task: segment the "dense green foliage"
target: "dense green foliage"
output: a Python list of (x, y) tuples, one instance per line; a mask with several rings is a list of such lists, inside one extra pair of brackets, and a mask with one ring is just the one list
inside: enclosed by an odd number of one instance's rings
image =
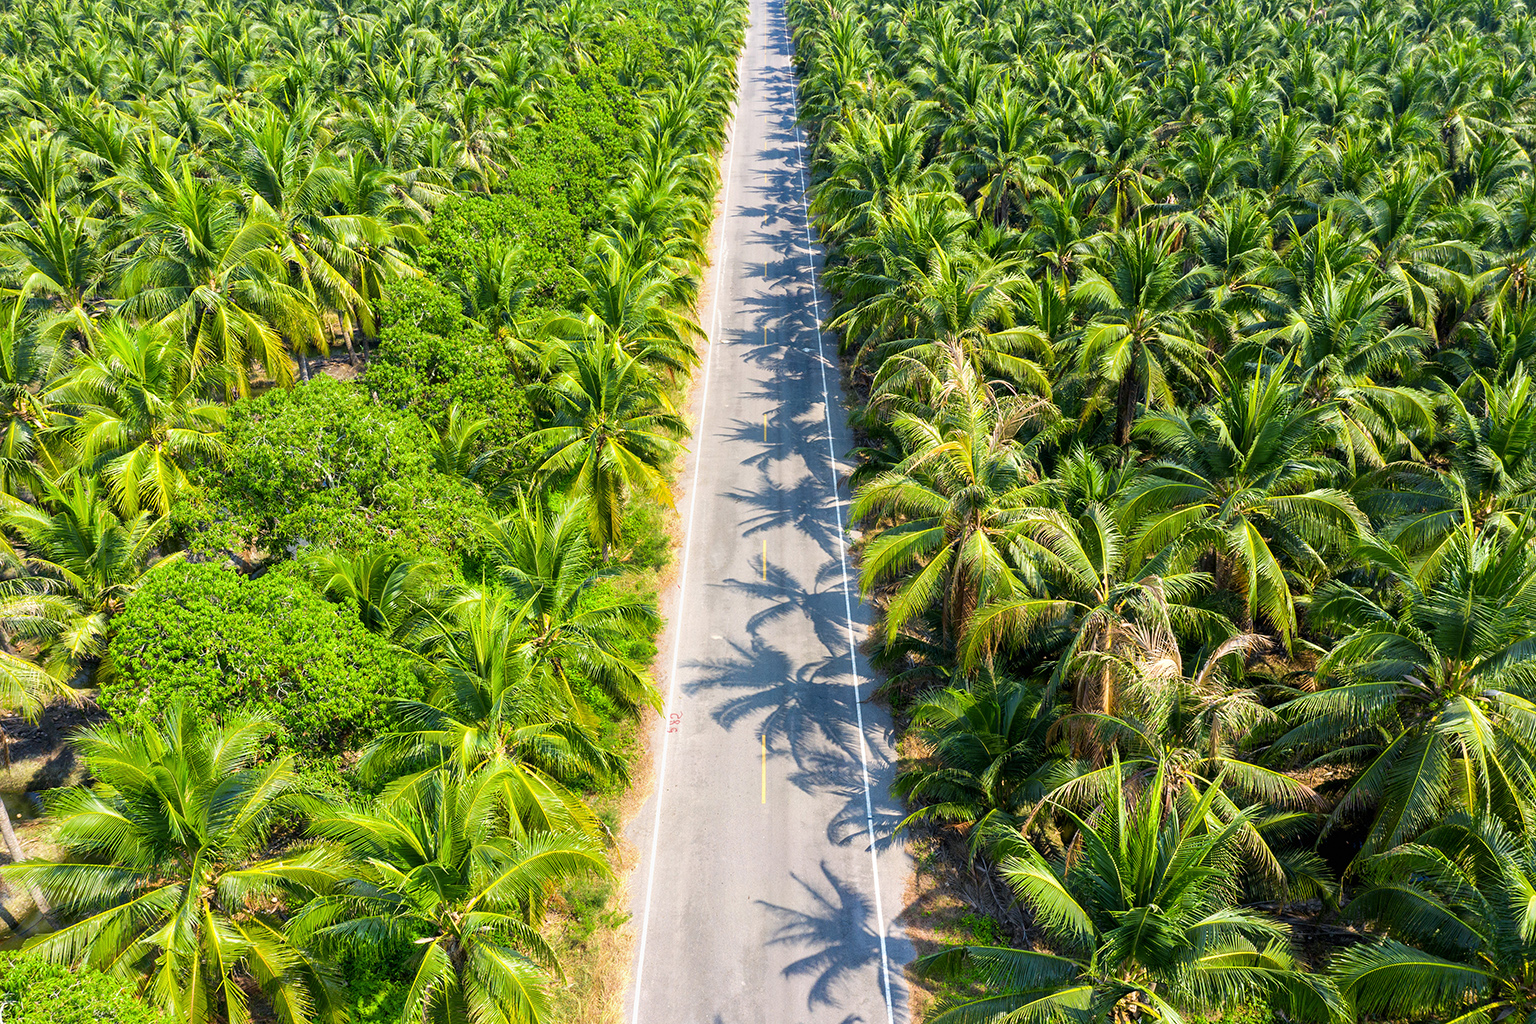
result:
[[(11, 131), (0, 151), (0, 180), (17, 230), (7, 236), (7, 257), (29, 293), (55, 298), (72, 334), (88, 336), (100, 315), (119, 305), (182, 336), (198, 363), (220, 363), (244, 392), (251, 359), (280, 382), (293, 373), (284, 350), (303, 354), (375, 329), (375, 305), (388, 281), (415, 263), (457, 284), (472, 281), (487, 248), (521, 247), (519, 266), (546, 304), (571, 301), (587, 232), (596, 227), (611, 177), (644, 110), (639, 92), (668, 66), (651, 13), (637, 8), (628, 19), (534, 27), (521, 7), (451, 7), (327, 14), (291, 5), (98, 12), (72, 3), (41, 14), (29, 8), (9, 9), (3, 27), (9, 61), (0, 110)], [(422, 224), (441, 202), (448, 216), (423, 233)]]
[(1509, 1007), (1528, 1014), (1536, 938), (1530, 926), (1530, 894), (1536, 887), (1536, 861), (1529, 838), (1514, 835), (1495, 820), (1475, 821), (1460, 815), (1427, 831), (1419, 840), (1373, 858), (1362, 871), (1369, 883), (1347, 910), (1352, 920), (1370, 923), (1387, 934), (1386, 941), (1353, 947), (1339, 956), (1337, 966), (1340, 985), (1366, 1013), (1396, 1018), (1433, 1017), (1449, 1008), (1465, 1008), (1466, 1019), (1497, 1015)]
[(429, 1019), (443, 1006), (465, 1020), (536, 1020), (547, 1016), (547, 1001), (542, 982), (555, 957), (533, 926), (553, 880), (608, 870), (600, 848), (582, 836), (557, 832), (523, 833), (509, 815), (501, 771), (493, 765), (463, 776), (432, 774), (391, 795), (375, 812), (344, 812), (315, 820), (313, 832), (341, 843), (352, 863), (332, 895), (308, 904), (293, 922), (292, 933), (322, 944), (373, 945), (381, 939), (411, 942), (411, 983), (401, 1014), (403, 1020)]
[(4, 1019), (12, 1024), (96, 1024), (105, 1019), (120, 1024), (161, 1024), (166, 1018), (136, 998), (132, 984), (104, 973), (87, 968), (72, 969), (30, 954), (11, 957), (0, 970), (0, 1001)]
[(414, 413), (376, 402), (358, 386), (321, 378), (302, 388), (280, 389), (234, 404), (224, 436), (230, 458), (209, 470), (210, 482), (201, 502), (210, 508), (210, 529), (218, 538), (229, 537), (237, 550), (249, 545), (274, 556), (311, 546), (359, 548), (395, 540), (406, 549), (457, 550), (472, 541), (474, 518), (489, 510), (478, 489), (460, 476), (439, 471), (432, 433)]
[(9, 877), (53, 915), (36, 948), (51, 961), (137, 975), (144, 1005), (186, 1024), (380, 1020), (524, 1024), (560, 1014), (559, 966), (543, 934), (549, 904), (572, 885), (605, 887), (614, 836), (590, 802), (627, 781), (626, 736), (657, 694), (647, 672), (658, 627), (653, 574), (668, 558), (666, 481), (688, 428), (675, 409), (703, 333), (692, 320), (744, 18), (733, 0), (306, 7), (284, 2), (139, 7), (73, 1), (0, 9), (0, 602), (0, 701), (30, 715), (92, 687), (113, 721), (74, 737), (90, 780), (48, 803), (65, 862), (28, 861), (8, 827)]
[(359, 747), (386, 722), (391, 701), (418, 698), (422, 687), (412, 661), (290, 572), (278, 569), (251, 580), (216, 565), (181, 562), (154, 574), (118, 615), (108, 655), (113, 670), (101, 687), (98, 701), (117, 719), (144, 727), (158, 719), (173, 702), (202, 716), (214, 717), (231, 712), (260, 715), (278, 724), (278, 746), (308, 755), (334, 754)]
[[(1130, 881), (1095, 848), (1105, 819), (1140, 812), (1143, 791), (1160, 789), (1163, 825), (1193, 844), (1231, 834), (1234, 889), (1207, 892), (1225, 904), (1316, 896), (1325, 914), (1351, 896), (1380, 908), (1393, 878), (1414, 890), (1397, 911), (1356, 915), (1388, 938), (1338, 955), (1331, 976), (1346, 1001), (1276, 1007), (1292, 1015), (1484, 1020), (1531, 1010), (1506, 982), (1529, 940), (1493, 892), (1519, 881), (1536, 814), (1536, 678), (1530, 484), (1533, 218), (1536, 15), (1522, 2), (1296, 4), (1158, 0), (1099, 5), (1050, 0), (790, 0), (826, 273), (867, 439), (854, 507), (865, 528), (862, 585), (882, 612), (877, 644), (926, 752), (905, 767), (899, 788), (916, 802), (907, 825), (963, 830), (982, 870), (1001, 869), (1056, 954), (1089, 959), (1044, 963), (1021, 951), (979, 952), (995, 1002), (955, 1003), (948, 1019), (1104, 1020), (1214, 1012), (1221, 993), (1196, 963), (1130, 961), (1112, 925), (1145, 918)], [(1046, 867), (1076, 900), (1082, 876), (1111, 916), (1088, 923), (1042, 887)], [(1201, 940), (1173, 941), (1176, 904), (1154, 901), (1169, 955), (1198, 953)], [(1468, 853), (1471, 835), (1500, 837), (1497, 869)], [(1265, 931), (1282, 957), (1289, 936)]]
[(386, 404), (411, 412), (431, 422), (444, 422), (455, 405), (466, 415), (488, 420), (480, 443), (488, 450), (506, 450), (527, 434), (535, 423), (526, 393), (527, 373), (523, 372), (503, 339), (480, 322), (464, 314), (462, 298), (430, 279), (411, 279), (393, 286), (381, 308), (383, 331), (368, 367), (366, 382), (369, 391)]

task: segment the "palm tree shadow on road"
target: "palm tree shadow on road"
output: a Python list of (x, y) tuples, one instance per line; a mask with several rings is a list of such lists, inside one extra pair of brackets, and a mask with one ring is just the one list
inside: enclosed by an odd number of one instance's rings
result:
[[(804, 949), (804, 954), (781, 969), (786, 978), (811, 980), (807, 996), (807, 1010), (842, 1007), (842, 991), (855, 987), (863, 991), (871, 977), (883, 992), (880, 934), (870, 925), (875, 918), (873, 904), (859, 887), (842, 879), (823, 862), (819, 865), (824, 880), (808, 880), (792, 873), (791, 877), (803, 888), (809, 909), (783, 906), (759, 900), (758, 904), (780, 921), (770, 945)], [(893, 986), (893, 997), (904, 1003), (901, 986)], [(843, 1022), (866, 1021), (861, 1015), (849, 1015)]]
[(752, 536), (766, 531), (791, 530), (811, 538), (829, 559), (836, 561), (840, 553), (835, 528), (830, 520), (825, 481), (806, 473), (792, 486), (777, 486), (766, 483), (751, 492), (729, 492), (725, 497), (756, 511), (741, 522), (745, 536)]
[(736, 656), (699, 664), (702, 674), (683, 688), (690, 697), (710, 689), (721, 691), (721, 700), (711, 711), (712, 718), (727, 731), (756, 718), (755, 732), (771, 757), (789, 756), (802, 771), (816, 765), (813, 753), (851, 757), (857, 754), (857, 737), (847, 716), (828, 714), (827, 694), (817, 687), (816, 677), (825, 670), (825, 665), (794, 665), (788, 655), (755, 637), (748, 648), (732, 641), (731, 646)]
[(755, 722), (754, 735), (762, 740), (769, 758), (789, 757), (796, 766), (786, 779), (805, 794), (836, 795), (840, 809), (827, 820), (826, 833), (831, 844), (868, 849), (872, 838), (876, 850), (885, 850), (897, 841), (895, 830), (903, 815), (889, 793), (896, 765), (883, 753), (892, 739), (888, 734), (868, 747), (870, 799), (866, 804), (863, 755), (856, 726), (857, 712), (850, 704), (854, 692), (848, 684), (847, 653), (831, 654), (817, 662), (797, 664), (789, 655), (763, 640), (754, 629), (749, 647), (732, 641), (733, 655), (690, 666), (699, 672), (683, 689), (691, 697), (715, 689), (721, 696), (709, 714), (727, 731), (747, 722)]

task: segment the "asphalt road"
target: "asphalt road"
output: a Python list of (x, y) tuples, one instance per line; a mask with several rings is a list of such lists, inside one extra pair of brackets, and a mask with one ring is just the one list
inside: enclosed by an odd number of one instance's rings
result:
[(803, 167), (788, 36), (780, 0), (752, 0), (733, 138), (722, 164), (725, 179), (710, 306), (703, 310), (711, 341), (692, 410), (695, 433), (678, 504), (687, 533), (663, 651), (667, 704), (656, 745), (656, 787), (630, 832), (642, 856), (630, 886), (637, 940), (628, 1011), (633, 1024), (895, 1024), (908, 1019), (900, 969), (912, 953), (893, 922), (911, 870), (906, 853), (889, 836), (898, 812), (888, 793), (894, 762), (890, 718), (867, 700), (873, 685), (857, 646), (868, 624), (846, 543), (848, 433), (834, 341), (819, 334), (818, 315), (829, 307), (815, 285), (820, 260), (807, 230)]

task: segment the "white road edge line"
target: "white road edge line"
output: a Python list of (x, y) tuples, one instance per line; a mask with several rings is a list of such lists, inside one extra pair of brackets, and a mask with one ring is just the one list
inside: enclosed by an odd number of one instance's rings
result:
[(788, 55), (797, 151), (799, 156), (797, 171), (802, 199), (802, 211), (807, 243), (806, 258), (812, 285), (812, 308), (817, 340), (829, 458), (830, 486), (835, 516), (852, 679), (853, 699), (857, 723), (876, 922), (880, 948), (887, 1024), (895, 1024), (885, 916), (883, 910), (872, 804), (868, 746), (862, 709), (861, 684), (857, 662), (856, 637), (849, 584), (849, 573), (838, 483), (838, 466), (831, 413), (832, 406), (826, 372), (827, 360), (820, 323), (816, 259), (806, 192), (806, 164), (803, 139), (798, 117), (798, 77), (793, 66), (793, 46), (787, 30), (787, 13), (783, 13), (786, 22), (781, 32)]
[[(714, 351), (720, 340), (722, 284), (729, 237), (723, 224), (729, 215), (731, 180), (736, 152), (735, 130), (738, 119), (733, 115), (731, 129), (727, 136), (728, 154), (721, 209), (720, 240), (711, 313), (711, 329), (705, 358), (699, 417), (695, 430), (696, 443), (682, 564), (679, 578), (677, 608), (672, 622), (673, 632), (667, 699), (658, 725), (662, 735), (661, 754), (656, 773), (655, 812), (640, 935), (638, 940), (633, 981), (634, 1002), (632, 1023), (639, 1024), (642, 1004), (642, 983), (661, 828), (666, 771), (670, 747), (669, 714), (676, 701), (679, 655), (686, 604), (686, 593), (699, 485), (699, 473), (707, 437), (705, 426), (709, 409), (709, 390)], [(740, 57), (738, 53), (738, 82)]]

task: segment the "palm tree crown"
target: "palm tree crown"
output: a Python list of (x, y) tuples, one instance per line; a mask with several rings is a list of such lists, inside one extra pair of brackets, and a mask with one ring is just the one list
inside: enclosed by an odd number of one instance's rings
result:
[(600, 851), (580, 838), (546, 832), (510, 839), (498, 770), (489, 767), (466, 777), (433, 772), (400, 787), (376, 811), (343, 811), (315, 821), (313, 831), (339, 845), (351, 862), (333, 893), (306, 906), (294, 923), (293, 933), (320, 944), (367, 945), (383, 936), (414, 944), (413, 975), (402, 1011), (403, 1019), (440, 1022), (487, 1021), (497, 1024), (529, 1024), (549, 1020), (543, 984), (556, 966), (555, 955), (536, 928), (553, 884), (588, 873), (605, 874), (608, 866)]
[(325, 889), (331, 880), (328, 860), (320, 851), (298, 849), (273, 858), (267, 851), (274, 829), (286, 816), (309, 807), (287, 755), (258, 766), (260, 745), (271, 726), (258, 719), (233, 718), (219, 725), (175, 707), (158, 729), (144, 731), (109, 725), (84, 730), (73, 740), (97, 780), (95, 786), (61, 792), (51, 808), (67, 855), (61, 863), (28, 862), (5, 869), (10, 877), (40, 889), (75, 922), (34, 942), (37, 952), (60, 961), (145, 973), (147, 995), (169, 1015), (198, 1024), (249, 1017), (253, 993), (285, 1024), (338, 1020), (333, 981), (304, 950), (287, 940), (280, 919), (262, 910), (276, 898), (303, 897)]

